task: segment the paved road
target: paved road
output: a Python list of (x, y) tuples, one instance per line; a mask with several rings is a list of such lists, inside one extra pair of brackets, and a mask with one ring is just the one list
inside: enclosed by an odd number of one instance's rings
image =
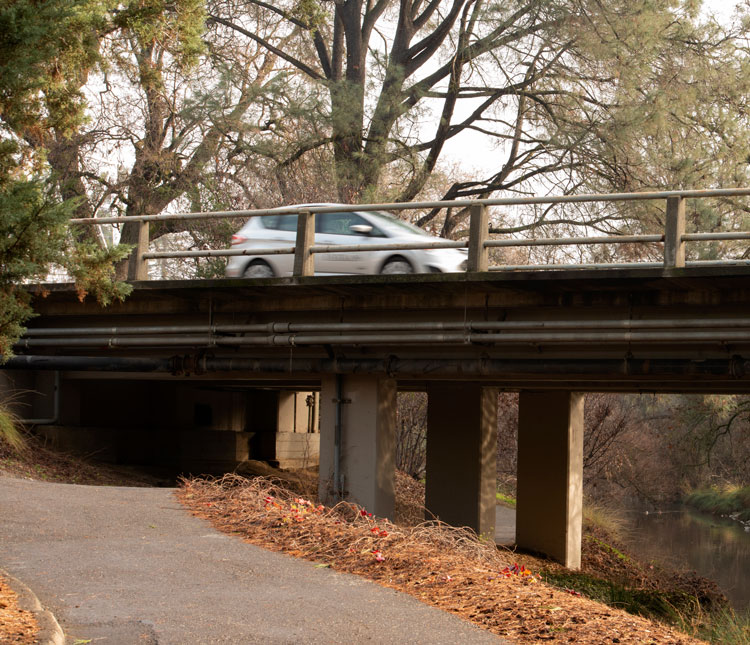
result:
[(248, 643), (280, 644), (285, 643), (502, 643), (501, 639), (404, 595), (359, 578), (313, 567), (311, 563), (266, 551), (215, 531), (204, 521), (191, 517), (175, 500), (170, 489), (95, 487), (35, 482), (0, 476), (0, 567), (28, 585), (59, 620), (71, 644), (78, 639), (90, 639), (94, 645)]
[(515, 509), (498, 505), (496, 508), (496, 517), (495, 540), (497, 544), (507, 546), (515, 544), (515, 517), (516, 513)]

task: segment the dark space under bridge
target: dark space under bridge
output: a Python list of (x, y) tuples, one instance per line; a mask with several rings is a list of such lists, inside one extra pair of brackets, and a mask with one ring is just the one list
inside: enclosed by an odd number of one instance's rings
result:
[[(356, 276), (314, 276), (314, 256), (331, 250), (314, 246), (314, 214), (333, 207), (312, 207), (299, 212), (294, 278), (146, 281), (148, 262), (160, 256), (146, 247), (148, 221), (167, 216), (143, 217), (144, 243), (133, 255), (134, 291), (126, 301), (102, 309), (89, 300), (79, 302), (71, 285), (45, 285), (34, 299), (37, 316), (0, 374), (0, 385), (26, 405), (19, 412), (61, 447), (85, 446), (113, 459), (170, 460), (186, 471), (230, 469), (246, 458), (266, 458), (287, 466), (320, 462), (320, 497), (352, 499), (378, 515), (393, 515), (396, 396), (398, 390), (424, 390), (428, 395), (426, 506), (442, 520), (491, 535), (494, 527), (497, 389), (519, 390), (517, 545), (549, 554), (573, 568), (580, 564), (582, 493), (583, 393), (592, 391), (738, 393), (750, 392), (750, 263), (742, 258), (750, 232), (685, 233), (685, 202), (693, 198), (740, 198), (750, 190), (716, 191), (453, 202), (471, 209), (466, 273)], [(487, 207), (491, 205), (550, 204), (557, 198), (562, 204), (654, 200), (666, 203), (662, 235), (491, 239)], [(489, 267), (492, 249), (499, 246), (619, 244), (660, 244), (662, 257), (657, 263), (569, 266)], [(724, 244), (730, 259), (687, 263), (685, 246), (692, 242)], [(181, 216), (252, 217), (267, 211)], [(357, 210), (418, 207), (424, 204), (356, 206)], [(170, 252), (224, 256), (226, 251)]]

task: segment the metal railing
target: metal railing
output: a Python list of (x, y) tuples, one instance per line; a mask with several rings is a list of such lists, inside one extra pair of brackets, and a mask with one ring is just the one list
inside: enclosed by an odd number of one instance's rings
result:
[[(128, 279), (148, 280), (148, 261), (153, 259), (246, 256), (294, 254), (293, 276), (314, 275), (314, 255), (321, 253), (442, 248), (468, 248), (467, 272), (496, 270), (643, 267), (662, 266), (668, 268), (714, 264), (750, 264), (750, 260), (709, 261), (685, 262), (685, 246), (687, 242), (750, 240), (750, 232), (685, 233), (685, 200), (750, 196), (750, 188), (698, 190), (507, 198), (352, 205), (333, 205), (158, 215), (72, 219), (70, 223), (84, 225), (138, 223), (139, 235)], [(637, 235), (618, 235), (560, 238), (490, 239), (488, 207), (650, 201), (666, 201), (665, 227), (663, 234)], [(436, 208), (469, 208), (469, 233), (467, 241), (446, 241), (361, 245), (318, 245), (314, 244), (315, 214), (360, 211), (397, 211)], [(298, 214), (295, 246), (283, 248), (227, 249), (179, 251), (149, 251), (149, 228), (151, 222), (233, 219), (285, 214)], [(489, 251), (493, 248), (618, 244), (663, 243), (663, 262), (642, 262), (624, 263), (516, 265), (489, 266)]]

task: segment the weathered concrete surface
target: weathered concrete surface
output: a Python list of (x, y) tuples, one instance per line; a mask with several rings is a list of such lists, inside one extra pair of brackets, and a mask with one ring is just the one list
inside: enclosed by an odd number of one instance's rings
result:
[[(118, 331), (80, 345), (48, 338), (25, 338), (3, 369), (75, 371), (75, 377), (99, 379), (102, 370), (122, 380), (136, 373), (151, 380), (194, 380), (224, 382), (252, 381), (252, 387), (276, 385), (303, 390), (319, 388), (320, 374), (371, 373), (409, 382), (409, 387), (425, 387), (434, 380), (468, 380), (514, 390), (529, 388), (579, 391), (746, 392), (750, 381), (750, 336), (744, 323), (750, 303), (750, 265), (674, 269), (652, 268), (600, 270), (523, 271), (444, 274), (138, 282), (126, 301), (103, 308), (90, 298), (81, 303), (72, 285), (48, 285), (32, 305), (40, 315), (29, 324), (36, 332), (87, 327), (100, 329), (162, 325), (203, 330), (200, 340), (186, 338), (186, 345), (134, 347), (135, 337), (128, 339), (126, 355)], [(361, 336), (342, 352), (273, 332), (258, 346), (225, 336), (218, 345), (207, 324), (213, 325), (264, 324), (283, 331), (285, 325), (358, 323), (443, 324), (467, 332), (440, 342), (405, 338), (397, 344), (363, 341)], [(517, 337), (502, 333), (468, 333), (473, 320), (530, 325), (537, 331)], [(645, 324), (662, 331), (658, 340), (641, 328)], [(560, 336), (554, 325), (577, 324)], [(591, 326), (605, 323), (609, 331), (594, 334)], [(83, 365), (78, 357), (95, 361)], [(679, 323), (679, 335), (670, 329)]]
[(544, 553), (572, 569), (580, 569), (582, 539), (584, 396), (579, 393), (522, 391), (519, 397), (516, 540), (519, 547)]
[(498, 545), (507, 546), (511, 546), (515, 544), (516, 528), (516, 513), (515, 509), (497, 505), (495, 508), (495, 541)]
[(499, 643), (504, 641), (407, 596), (355, 577), (315, 568), (313, 564), (269, 552), (216, 532), (205, 522), (190, 516), (176, 501), (170, 489), (105, 488), (35, 482), (0, 476), (0, 567), (29, 586), (58, 619), (71, 644), (78, 638), (116, 644), (291, 643), (403, 642), (408, 643)]
[[(397, 390), (395, 380), (366, 375), (348, 375), (341, 378), (341, 422), (342, 426), (340, 454), (341, 486), (347, 500), (354, 501), (376, 515), (383, 517), (393, 517), (394, 504), (396, 401)], [(321, 388), (319, 497), (325, 504), (335, 501), (336, 445), (336, 376), (325, 376)]]
[(497, 390), (479, 385), (456, 382), (430, 384), (428, 391), (427, 435), (426, 448), (426, 504), (428, 516), (433, 515), (450, 524), (470, 527), (480, 535), (492, 536), (495, 532), (497, 417)]

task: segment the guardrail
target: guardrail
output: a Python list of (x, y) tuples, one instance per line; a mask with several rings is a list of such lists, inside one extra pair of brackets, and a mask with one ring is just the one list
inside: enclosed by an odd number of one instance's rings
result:
[[(294, 254), (293, 276), (314, 275), (314, 254), (335, 252), (445, 248), (468, 248), (467, 271), (596, 268), (663, 266), (669, 268), (711, 264), (750, 264), (750, 260), (685, 262), (685, 248), (686, 242), (750, 240), (750, 232), (685, 233), (685, 199), (695, 199), (750, 196), (750, 188), (725, 189), (530, 197), (351, 205), (336, 205), (176, 214), (72, 219), (71, 224), (92, 225), (139, 223), (139, 235), (128, 279), (148, 280), (148, 260), (168, 258), (223, 257), (242, 255)], [(649, 201), (667, 201), (664, 234), (640, 235), (620, 235), (560, 238), (489, 239), (488, 206), (510, 206)], [(469, 208), (469, 236), (466, 242), (450, 240), (409, 244), (347, 245), (314, 245), (315, 213), (362, 211), (395, 211), (434, 208)], [(266, 249), (229, 249), (182, 251), (149, 251), (149, 228), (151, 222), (248, 218), (272, 214), (298, 214), (296, 243), (294, 247)], [(551, 246), (612, 244), (629, 244), (633, 243), (663, 243), (663, 262), (521, 265), (489, 266), (489, 249), (498, 247)]]

